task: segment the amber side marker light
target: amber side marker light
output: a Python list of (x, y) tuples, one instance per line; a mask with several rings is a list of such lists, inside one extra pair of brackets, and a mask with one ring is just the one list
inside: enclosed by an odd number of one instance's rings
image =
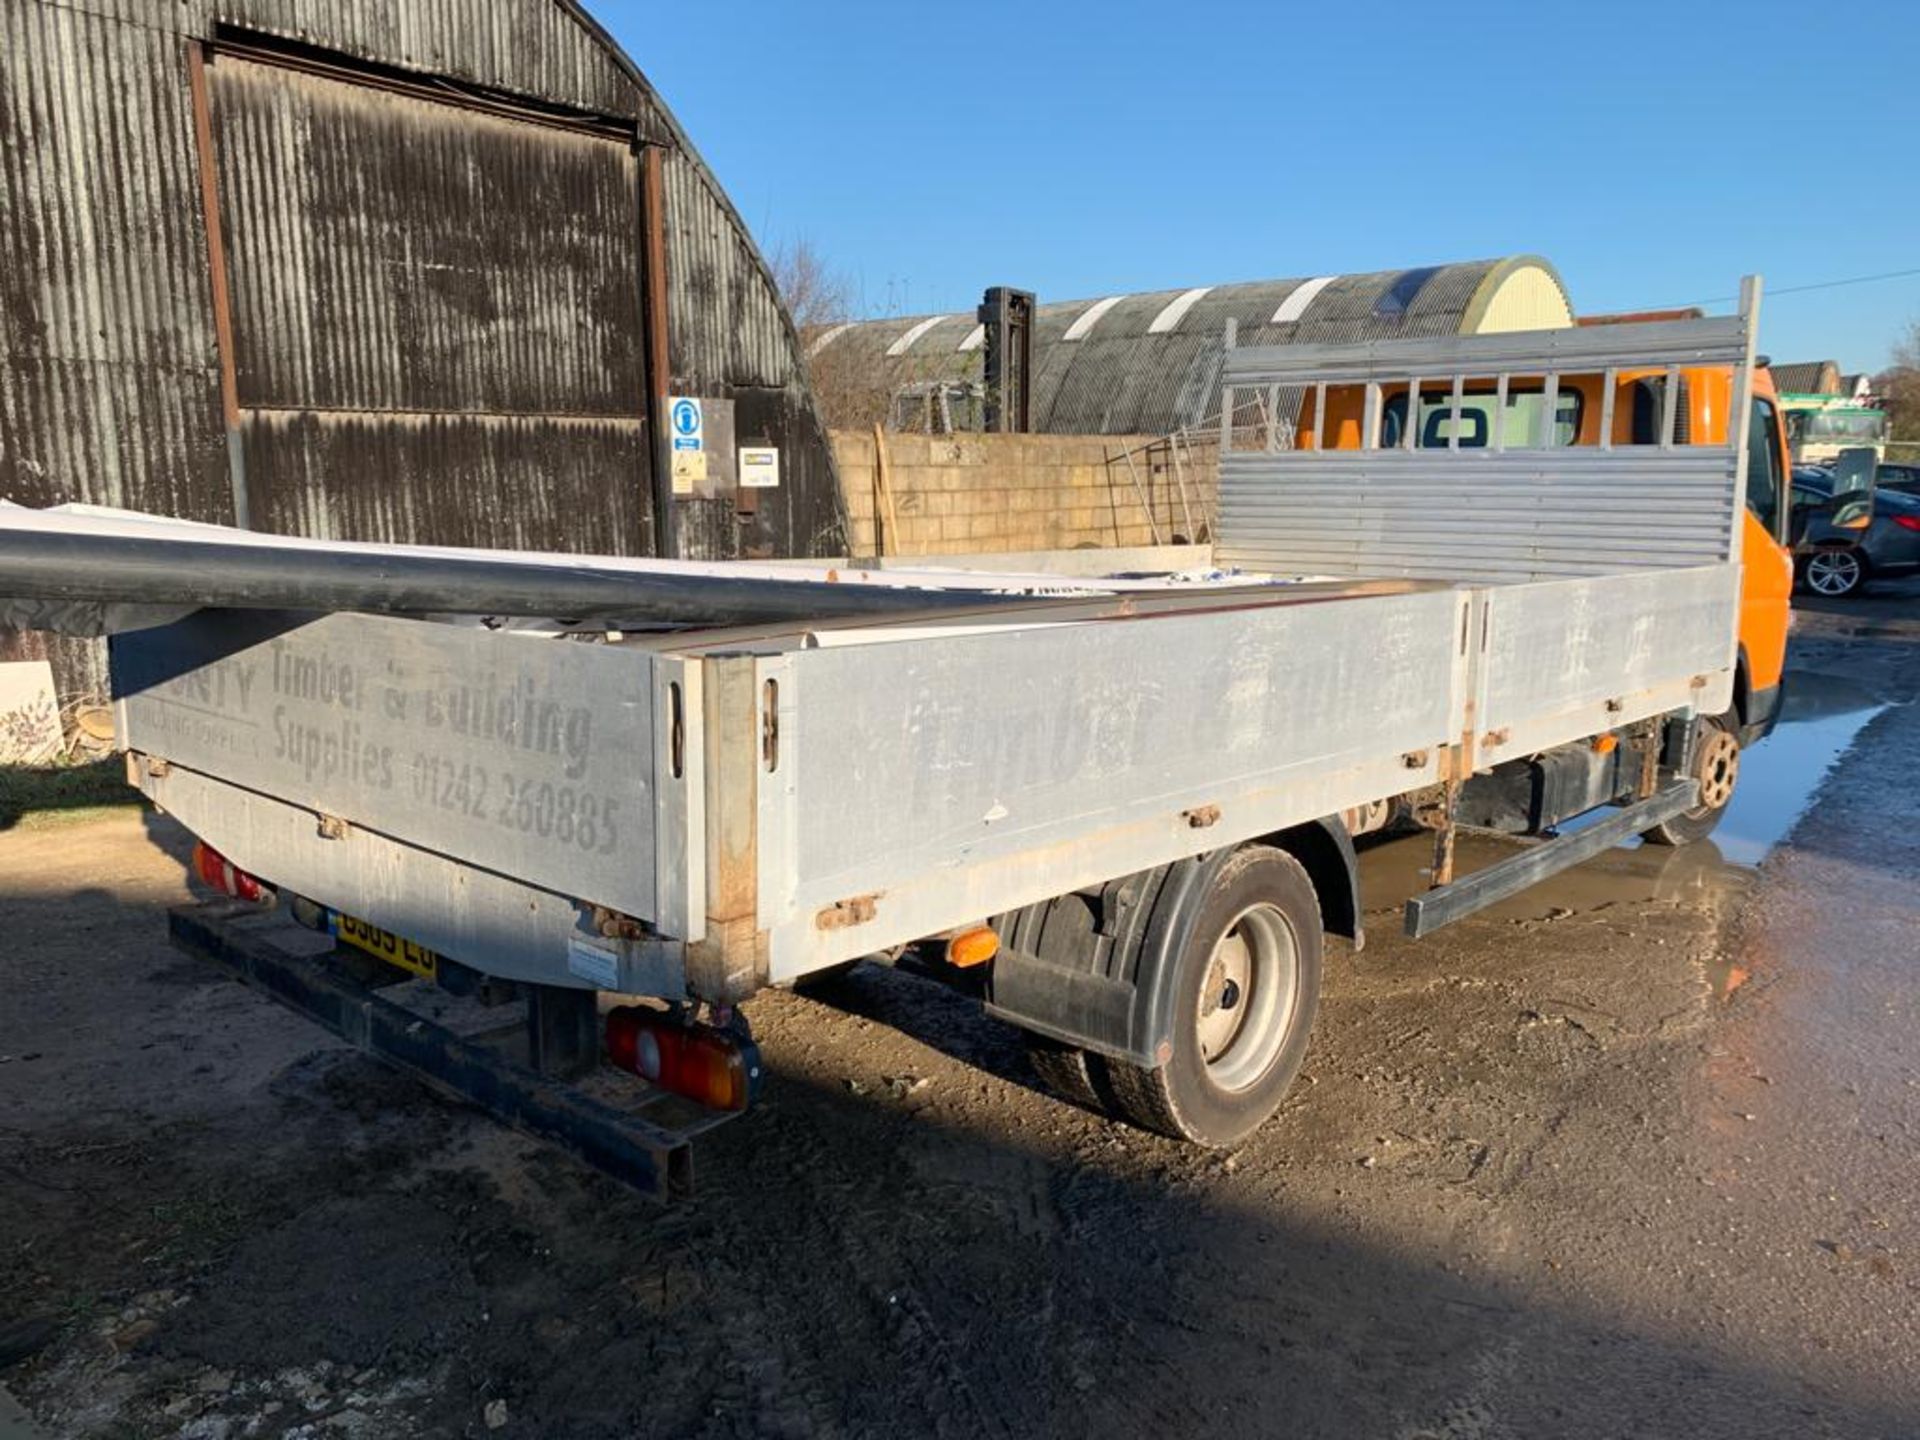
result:
[(995, 931), (986, 926), (977, 926), (955, 932), (947, 938), (945, 956), (947, 963), (957, 968), (973, 968), (987, 963), (996, 956), (1000, 947), (1000, 941)]
[(665, 1012), (642, 1006), (618, 1006), (607, 1013), (605, 1029), (606, 1050), (611, 1063), (668, 1091), (718, 1110), (743, 1111), (758, 1092), (761, 1069), (759, 1049), (749, 1040), (709, 1026), (683, 1024)]
[(191, 871), (206, 885), (230, 897), (257, 904), (270, 905), (276, 902), (276, 895), (271, 886), (236, 867), (218, 852), (203, 842), (196, 841), (191, 858)]

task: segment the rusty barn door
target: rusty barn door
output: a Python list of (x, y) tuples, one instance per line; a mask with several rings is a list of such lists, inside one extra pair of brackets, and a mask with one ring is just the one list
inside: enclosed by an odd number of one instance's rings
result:
[(224, 248), (223, 340), (236, 490), (254, 529), (340, 538), (624, 554), (652, 553), (653, 521), (643, 306), (640, 167), (630, 133), (436, 94), (424, 84), (221, 48), (206, 60), (200, 91), (206, 198)]

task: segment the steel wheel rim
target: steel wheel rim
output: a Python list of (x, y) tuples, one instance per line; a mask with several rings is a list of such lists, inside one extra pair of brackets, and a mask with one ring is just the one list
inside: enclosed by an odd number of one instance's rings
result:
[(1828, 552), (1813, 555), (1808, 559), (1807, 576), (1809, 586), (1818, 593), (1826, 595), (1844, 594), (1858, 583), (1860, 572), (1859, 558), (1849, 552)]
[(1700, 755), (1696, 770), (1701, 803), (1693, 813), (1701, 814), (1722, 808), (1730, 801), (1737, 781), (1740, 759), (1740, 749), (1737, 739), (1728, 731), (1714, 727), (1700, 739)]
[(1208, 957), (1195, 1024), (1195, 1038), (1210, 1081), (1223, 1090), (1240, 1092), (1259, 1082), (1275, 1063), (1291, 1030), (1299, 993), (1299, 949), (1291, 923), (1278, 907), (1264, 902), (1245, 907), (1225, 928)]

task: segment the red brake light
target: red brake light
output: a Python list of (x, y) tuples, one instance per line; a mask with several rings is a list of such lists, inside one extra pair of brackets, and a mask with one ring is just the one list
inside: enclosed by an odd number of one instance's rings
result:
[(276, 902), (275, 891), (263, 881), (239, 869), (218, 852), (203, 842), (196, 841), (192, 854), (191, 870), (206, 885), (231, 897), (266, 906)]
[(1890, 516), (1894, 524), (1910, 531), (1920, 532), (1920, 515), (1906, 514)]
[(608, 1055), (611, 1062), (669, 1091), (719, 1110), (745, 1110), (758, 1086), (760, 1067), (758, 1050), (751, 1042), (707, 1026), (681, 1024), (664, 1012), (638, 1006), (619, 1006), (607, 1013), (605, 1037)]

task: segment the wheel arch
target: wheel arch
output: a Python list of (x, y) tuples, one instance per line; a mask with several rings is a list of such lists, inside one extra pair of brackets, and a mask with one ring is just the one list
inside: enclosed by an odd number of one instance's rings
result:
[(1356, 852), (1348, 827), (1338, 815), (1331, 815), (1258, 838), (1257, 843), (1267, 844), (1291, 854), (1305, 868), (1319, 898), (1323, 930), (1349, 940), (1357, 951), (1365, 945)]

